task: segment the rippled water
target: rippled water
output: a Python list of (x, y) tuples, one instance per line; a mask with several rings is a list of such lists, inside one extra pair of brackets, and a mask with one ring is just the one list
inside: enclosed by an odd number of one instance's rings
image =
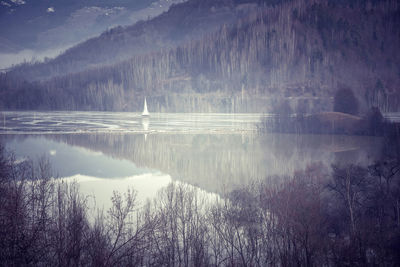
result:
[(150, 118), (142, 117), (140, 113), (118, 112), (2, 112), (2, 125), (0, 133), (16, 134), (21, 133), (41, 134), (46, 133), (74, 133), (97, 132), (130, 133), (148, 133), (155, 132), (178, 133), (208, 133), (212, 132), (219, 133), (244, 131), (247, 132), (256, 130), (256, 125), (260, 120), (261, 114), (233, 114), (193, 113), (189, 114), (169, 113), (155, 113), (151, 114)]

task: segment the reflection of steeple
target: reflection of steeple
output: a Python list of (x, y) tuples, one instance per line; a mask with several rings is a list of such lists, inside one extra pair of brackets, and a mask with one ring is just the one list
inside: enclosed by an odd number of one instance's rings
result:
[(142, 124), (144, 132), (145, 142), (147, 139), (147, 133), (149, 126), (149, 118), (147, 117), (143, 117), (142, 120)]

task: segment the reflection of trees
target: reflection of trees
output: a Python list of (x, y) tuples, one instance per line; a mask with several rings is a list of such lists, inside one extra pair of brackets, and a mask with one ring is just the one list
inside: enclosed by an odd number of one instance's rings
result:
[(187, 182), (211, 191), (228, 190), (247, 183), (252, 180), (261, 179), (269, 175), (291, 175), (296, 169), (303, 169), (311, 163), (321, 161), (328, 166), (339, 157), (346, 161), (346, 154), (352, 155), (350, 160), (357, 162), (364, 162), (375, 157), (374, 152), (379, 144), (379, 139), (373, 139), (366, 137), (341, 136), (275, 135), (256, 136), (236, 134), (229, 135), (205, 134), (194, 135), (190, 134), (173, 135), (169, 134), (149, 134), (145, 142), (144, 135), (132, 134), (99, 134), (92, 134), (56, 135), (48, 137), (72, 145), (81, 146), (96, 151), (100, 151), (115, 158), (132, 160), (139, 167), (153, 168), (169, 174), (175, 179)]

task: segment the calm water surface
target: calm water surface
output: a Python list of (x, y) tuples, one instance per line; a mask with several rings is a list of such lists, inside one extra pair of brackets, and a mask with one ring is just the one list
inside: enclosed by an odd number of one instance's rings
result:
[(369, 164), (380, 155), (381, 145), (381, 138), (351, 136), (268, 134), (261, 135), (257, 133), (257, 124), (265, 114), (152, 114), (151, 118), (144, 119), (137, 113), (75, 112), (3, 112), (0, 137), (8, 150), (14, 151), (18, 160), (35, 159), (44, 155), (49, 159), (57, 177), (77, 181), (85, 194), (95, 195), (98, 204), (107, 206), (113, 190), (125, 191), (130, 187), (137, 189), (139, 201), (144, 201), (148, 197), (155, 196), (157, 191), (173, 180), (191, 184), (209, 192), (221, 192), (239, 188), (251, 181), (262, 179), (271, 175), (288, 175), (313, 163), (321, 162), (327, 166), (334, 163), (347, 162)]

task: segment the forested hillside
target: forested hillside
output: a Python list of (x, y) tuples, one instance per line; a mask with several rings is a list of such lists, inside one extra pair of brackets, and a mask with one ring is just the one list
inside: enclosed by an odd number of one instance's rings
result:
[[(249, 7), (249, 3), (237, 5), (234, 10), (246, 9), (246, 15), (231, 24), (224, 25), (218, 30), (186, 42), (175, 47), (171, 44), (156, 51), (157, 44), (153, 38), (142, 44), (149, 53), (141, 53), (114, 65), (102, 66), (41, 81), (24, 82), (25, 73), (30, 80), (35, 70), (39, 73), (51, 65), (27, 66), (27, 73), (22, 68), (0, 76), (2, 107), (10, 109), (66, 109), (89, 110), (122, 110), (137, 111), (141, 109), (143, 98), (147, 96), (150, 111), (199, 112), (261, 112), (275, 110), (285, 103), (294, 111), (311, 112), (331, 109), (333, 92), (342, 87), (352, 88), (363, 110), (370, 106), (377, 106), (383, 111), (394, 111), (400, 108), (400, 55), (397, 51), (400, 46), (400, 11), (398, 1), (359, 1), (295, 0), (285, 2), (277, 1), (272, 5), (261, 5), (257, 11)], [(68, 52), (57, 60), (70, 63), (71, 69), (79, 63), (79, 52), (68, 58)], [(91, 41), (94, 53), (100, 56), (103, 43)], [(109, 35), (115, 37), (115, 32), (103, 33), (99, 40)], [(104, 52), (104, 57), (119, 54), (113, 50), (108, 54)], [(125, 31), (136, 27), (121, 29), (121, 36), (125, 36)], [(204, 5), (212, 11), (209, 1), (204, 1)], [(211, 1), (222, 5), (227, 1)], [(85, 43), (74, 49), (79, 49), (90, 43)], [(172, 29), (167, 36), (174, 36)], [(156, 45), (147, 47), (150, 42)]]
[(80, 71), (102, 65), (116, 63), (136, 55), (154, 52), (162, 48), (173, 47), (183, 42), (201, 38), (205, 33), (214, 32), (225, 23), (231, 23), (235, 21), (240, 17), (245, 15), (249, 9), (255, 8), (255, 4), (246, 7), (236, 8), (242, 0), (217, 1), (211, 0), (192, 0), (184, 3), (174, 5), (166, 12), (152, 19), (145, 21), (141, 21), (130, 26), (119, 26), (108, 30), (97, 37), (92, 38), (69, 49), (55, 59), (50, 59), (45, 62), (34, 62), (23, 64), (14, 68), (9, 74), (17, 76), (21, 76), (30, 81), (47, 79), (54, 76), (63, 75)]

